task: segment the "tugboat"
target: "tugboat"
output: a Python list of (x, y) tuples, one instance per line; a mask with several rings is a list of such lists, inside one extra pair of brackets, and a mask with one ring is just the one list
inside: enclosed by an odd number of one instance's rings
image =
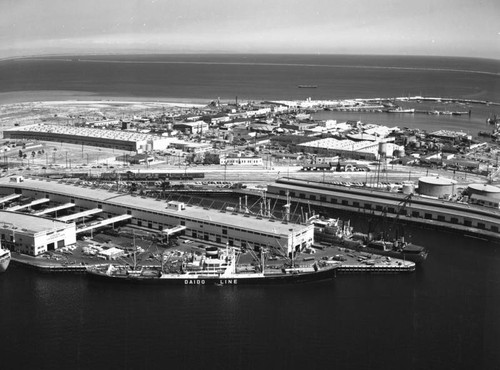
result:
[(148, 267), (144, 266), (139, 269), (121, 265), (100, 265), (87, 267), (87, 272), (90, 276), (108, 280), (113, 280), (129, 282), (154, 283), (176, 285), (214, 285), (218, 286), (227, 285), (293, 283), (298, 283), (331, 279), (336, 275), (336, 270), (340, 265), (340, 263), (332, 265), (320, 261), (306, 267), (295, 267), (292, 257), (292, 263), (279, 269), (265, 271), (264, 261), (256, 268), (250, 269), (237, 266), (238, 257), (240, 252), (233, 248), (220, 249), (216, 247), (207, 247), (205, 251), (201, 256), (192, 254), (189, 258), (184, 259), (181, 264), (174, 264)]
[(11, 258), (11, 254), (10, 250), (6, 249), (5, 249), (0, 246), (0, 273), (2, 273), (6, 271), (9, 265)]

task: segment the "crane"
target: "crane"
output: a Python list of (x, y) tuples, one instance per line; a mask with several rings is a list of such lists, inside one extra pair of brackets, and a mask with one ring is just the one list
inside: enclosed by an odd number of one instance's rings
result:
[(500, 174), (500, 167), (498, 167), (494, 172), (493, 170), (489, 173), (488, 178), (488, 184), (491, 184)]

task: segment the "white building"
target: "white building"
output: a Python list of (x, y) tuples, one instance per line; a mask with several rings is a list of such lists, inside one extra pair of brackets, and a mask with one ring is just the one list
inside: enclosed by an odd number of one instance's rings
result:
[[(301, 250), (313, 244), (314, 234), (314, 225), (303, 225), (260, 217), (255, 217), (245, 213), (230, 212), (187, 205), (160, 202), (153, 198), (136, 197), (129, 194), (111, 193), (102, 189), (93, 189), (59, 183), (55, 181), (44, 181), (28, 179), (22, 183), (11, 183), (0, 177), (0, 195), (3, 196), (15, 193), (36, 199), (41, 198), (48, 198), (53, 202), (62, 204), (70, 202), (75, 204), (75, 213), (93, 209), (100, 209), (103, 219), (121, 215), (130, 215), (132, 224), (165, 234), (172, 228), (183, 228), (182, 233), (191, 238), (220, 244), (245, 248), (278, 248), (284, 251), (292, 249)], [(60, 242), (61, 238), (57, 239), (57, 247), (74, 243), (74, 224), (63, 224), (58, 230), (65, 226), (73, 230), (72, 238), (68, 236), (64, 242)], [(53, 225), (51, 220), (36, 217), (47, 222)]]
[(263, 162), (262, 157), (256, 156), (247, 157), (243, 156), (227, 156), (225, 157), (221, 157), (220, 160), (220, 164), (223, 165), (232, 165), (253, 166), (262, 166)]
[[(366, 141), (339, 140), (332, 138), (326, 138), (317, 140), (296, 145), (298, 148), (302, 148), (306, 152), (317, 154), (323, 156), (337, 156), (360, 159), (371, 160), (375, 160), (379, 158), (379, 142)], [(390, 143), (386, 143), (385, 147), (387, 156), (390, 157), (396, 149), (403, 150), (403, 147)]]
[(76, 232), (75, 223), (67, 223), (27, 214), (4, 211), (0, 211), (0, 235), (2, 246), (15, 250), (28, 255), (36, 256), (48, 251), (54, 250), (68, 245), (72, 245), (76, 243)]
[(165, 150), (173, 139), (160, 136), (120, 130), (111, 130), (58, 125), (40, 124), (26, 126), (18, 127), (4, 131), (4, 138), (21, 139), (31, 139), (45, 141), (53, 141), (112, 148), (135, 151)]

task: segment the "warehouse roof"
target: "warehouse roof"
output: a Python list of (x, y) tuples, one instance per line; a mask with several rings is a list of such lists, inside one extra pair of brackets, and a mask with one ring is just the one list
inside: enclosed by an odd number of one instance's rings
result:
[(69, 226), (65, 222), (49, 219), (43, 217), (22, 213), (13, 212), (7, 211), (0, 211), (0, 228), (12, 228), (14, 224), (17, 228), (14, 230), (25, 231), (29, 231), (33, 233), (36, 233), (53, 229), (63, 229)]
[(128, 194), (118, 193), (96, 188), (89, 188), (73, 185), (69, 185), (55, 181), (50, 181), (34, 179), (26, 179), (21, 183), (10, 183), (4, 178), (0, 180), (0, 186), (7, 187), (28, 189), (43, 193), (54, 193), (64, 195), (70, 198), (81, 198), (118, 206), (130, 209), (134, 209), (161, 214), (176, 216), (176, 217), (216, 223), (222, 226), (234, 227), (235, 226), (243, 226), (247, 229), (254, 231), (270, 233), (278, 235), (287, 235), (291, 232), (296, 232), (308, 228), (308, 226), (290, 223), (284, 223), (279, 220), (273, 220), (247, 215), (249, 214), (225, 212), (214, 209), (210, 209), (189, 205), (183, 210), (179, 211), (168, 209), (166, 201), (159, 201), (153, 198), (135, 196)]

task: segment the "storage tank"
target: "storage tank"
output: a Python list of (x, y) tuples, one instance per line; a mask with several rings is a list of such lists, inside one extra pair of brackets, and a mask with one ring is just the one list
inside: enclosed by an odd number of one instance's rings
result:
[(405, 154), (404, 150), (397, 149), (393, 151), (393, 157), (399, 158), (403, 158), (405, 155)]
[(402, 182), (402, 193), (406, 195), (413, 194), (415, 191), (415, 186), (413, 181), (406, 181)]
[(488, 197), (494, 199), (500, 199), (500, 188), (492, 185), (484, 184), (470, 184), (467, 189), (467, 194), (468, 192), (469, 196), (474, 194)]
[(385, 142), (379, 142), (378, 151), (378, 155), (379, 153), (380, 157), (387, 157), (387, 143)]
[(455, 185), (457, 181), (437, 176), (435, 177), (431, 176), (419, 178), (418, 185), (418, 190), (419, 194), (429, 196), (440, 198), (446, 195), (455, 195)]

